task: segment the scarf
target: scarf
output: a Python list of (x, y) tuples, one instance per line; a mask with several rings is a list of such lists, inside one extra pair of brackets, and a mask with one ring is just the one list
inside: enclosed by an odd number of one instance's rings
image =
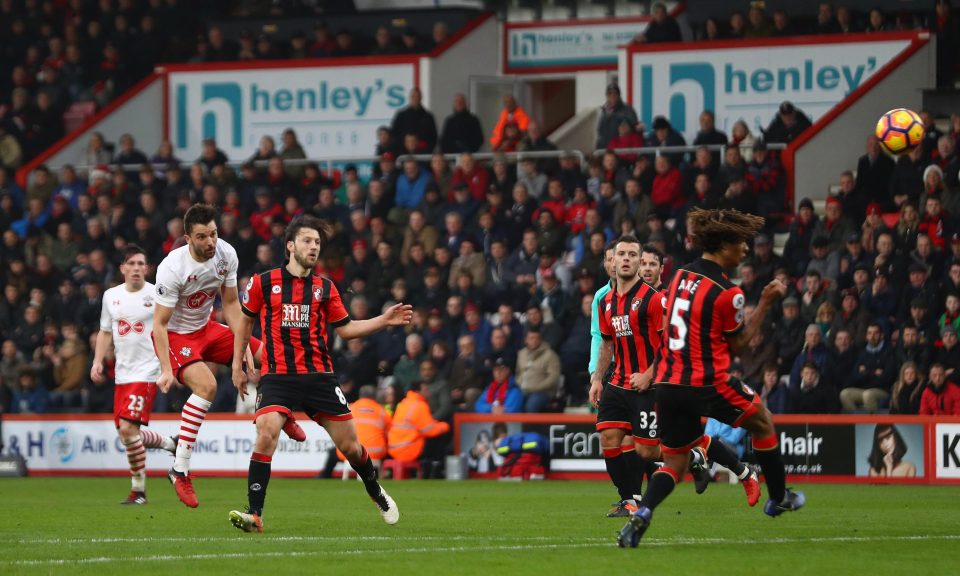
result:
[(488, 386), (486, 394), (486, 400), (489, 404), (493, 404), (495, 400), (502, 406), (505, 402), (506, 397), (509, 389), (509, 379), (500, 382), (494, 381)]

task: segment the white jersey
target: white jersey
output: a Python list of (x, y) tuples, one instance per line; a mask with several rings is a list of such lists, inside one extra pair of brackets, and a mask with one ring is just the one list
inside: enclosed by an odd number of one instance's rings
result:
[(238, 257), (233, 247), (223, 240), (218, 238), (214, 256), (205, 262), (197, 262), (190, 253), (188, 244), (172, 251), (166, 256), (157, 269), (155, 294), (158, 304), (174, 309), (168, 324), (169, 331), (181, 334), (187, 334), (195, 332), (207, 325), (211, 318), (215, 298), (222, 286), (233, 287), (237, 286)]
[(151, 335), (155, 305), (154, 286), (148, 282), (139, 291), (129, 292), (124, 284), (108, 289), (103, 295), (99, 329), (105, 332), (112, 332), (116, 358), (115, 375), (115, 384), (123, 384), (135, 382), (156, 382), (160, 372), (160, 365), (154, 349)]

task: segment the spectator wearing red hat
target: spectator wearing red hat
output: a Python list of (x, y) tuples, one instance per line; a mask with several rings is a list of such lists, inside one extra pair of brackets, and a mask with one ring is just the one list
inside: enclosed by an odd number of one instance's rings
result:
[(846, 238), (855, 230), (843, 213), (843, 202), (838, 198), (833, 196), (829, 196), (826, 201), (825, 211), (823, 219), (819, 221), (814, 230), (814, 237), (823, 236), (828, 239), (828, 247), (831, 252), (838, 252), (844, 248)]

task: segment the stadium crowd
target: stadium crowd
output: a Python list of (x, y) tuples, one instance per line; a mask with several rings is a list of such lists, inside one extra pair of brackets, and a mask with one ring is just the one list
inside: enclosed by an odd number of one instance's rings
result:
[[(353, 402), (366, 384), (379, 387), (379, 400), (393, 410), (409, 389), (423, 390), (436, 420), (449, 420), (455, 411), (557, 411), (586, 403), (592, 296), (607, 279), (603, 267), (605, 245), (622, 234), (632, 233), (664, 254), (663, 282), (695, 255), (685, 235), (685, 212), (692, 206), (734, 208), (767, 216), (769, 228), (755, 239), (749, 259), (735, 273), (751, 308), (765, 283), (776, 276), (791, 290), (735, 368), (775, 413), (874, 412), (960, 414), (960, 251), (959, 114), (941, 134), (932, 115), (924, 113), (927, 134), (922, 146), (906, 157), (889, 159), (871, 136), (855, 170), (838, 175), (839, 185), (819, 214), (808, 198), (789, 210), (783, 169), (769, 144), (789, 142), (811, 123), (802, 111), (785, 101), (760, 135), (740, 121), (729, 135), (716, 129), (711, 111), (703, 111), (694, 145), (726, 144), (723, 154), (700, 148), (689, 154), (635, 154), (622, 148), (687, 144), (663, 116), (646, 128), (611, 84), (600, 107), (596, 147), (606, 151), (583, 166), (571, 155), (512, 163), (502, 156), (486, 164), (472, 157), (487, 141), (495, 152), (556, 150), (535, 121), (508, 95), (499, 118), (476, 118), (460, 95), (443, 121), (423, 106), (417, 88), (389, 126), (380, 127), (373, 176), (364, 182), (356, 165), (331, 174), (306, 161), (294, 128), (264, 139), (237, 171), (213, 140), (206, 140), (199, 159), (176, 159), (168, 142), (148, 156), (128, 133), (114, 145), (95, 133), (77, 164), (96, 167), (89, 170), (37, 168), (26, 191), (13, 182), (10, 164), (0, 168), (0, 337), (0, 412), (111, 411), (111, 382), (98, 386), (88, 378), (103, 291), (119, 282), (118, 253), (127, 242), (143, 246), (153, 267), (183, 240), (182, 215), (193, 202), (207, 202), (221, 209), (220, 236), (238, 250), (242, 286), (250, 275), (282, 264), (284, 226), (299, 214), (311, 213), (334, 225), (333, 239), (323, 254), (320, 271), (338, 283), (352, 318), (368, 318), (393, 301), (414, 304), (414, 324), (332, 346), (343, 392)], [(59, 36), (41, 33), (45, 19), (2, 18), (49, 43), (22, 42), (37, 68), (14, 67), (13, 77), (31, 81), (12, 92), (39, 104), (43, 90), (37, 82)], [(243, 410), (224, 370), (213, 411)], [(130, 2), (121, 2), (88, 21), (78, 12), (72, 25), (117, 22)], [(155, 411), (179, 411), (188, 391), (175, 390), (158, 398)], [(144, 61), (123, 80), (107, 65), (116, 85), (128, 84), (157, 60)], [(438, 153), (426, 164), (406, 156), (437, 152), (460, 154), (453, 166)], [(217, 29), (209, 30), (206, 60), (217, 49)], [(25, 141), (24, 150), (41, 150), (49, 141)], [(777, 235), (787, 235), (781, 257), (773, 249)], [(121, 37), (108, 32), (104, 52)], [(150, 1), (151, 8), (179, 5)]]

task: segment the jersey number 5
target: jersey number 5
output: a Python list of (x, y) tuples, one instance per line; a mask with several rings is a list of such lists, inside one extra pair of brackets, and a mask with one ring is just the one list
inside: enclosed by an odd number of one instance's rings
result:
[(691, 304), (689, 300), (681, 298), (676, 298), (671, 312), (670, 325), (676, 329), (676, 338), (673, 337), (672, 332), (668, 343), (669, 349), (673, 351), (679, 351), (685, 347), (688, 328), (681, 313), (689, 311)]

